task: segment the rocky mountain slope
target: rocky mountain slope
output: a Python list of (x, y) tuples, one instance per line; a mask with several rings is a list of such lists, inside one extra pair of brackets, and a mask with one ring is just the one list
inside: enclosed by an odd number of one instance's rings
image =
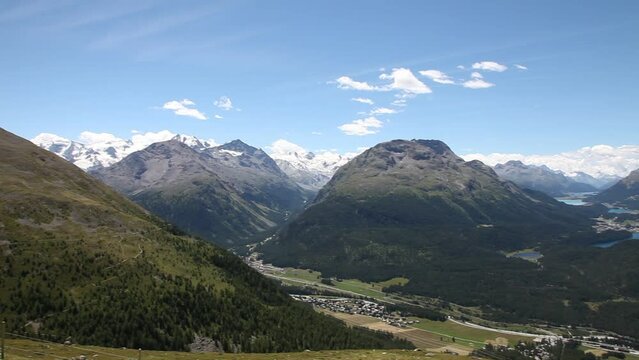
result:
[(14, 333), (41, 334), (50, 340), (61, 342), (70, 337), (73, 342), (117, 347), (184, 350), (197, 334), (212, 339), (217, 346), (227, 351), (285, 351), (330, 348), (408, 347), (406, 343), (391, 340), (389, 336), (346, 327), (343, 323), (318, 313), (303, 304), (295, 303), (272, 282), (246, 266), (240, 259), (213, 245), (177, 234), (165, 223), (150, 215), (137, 205), (69, 163), (21, 138), (0, 129), (0, 240), (0, 318), (8, 320), (8, 331)]
[(570, 193), (591, 192), (597, 191), (597, 188), (589, 184), (578, 182), (573, 179), (566, 176), (561, 171), (554, 171), (545, 166), (526, 165), (519, 161), (509, 161), (504, 164), (498, 164), (493, 168), (499, 177), (505, 180), (512, 181), (520, 187), (543, 192), (551, 196), (562, 196)]
[(216, 147), (197, 150), (176, 138), (169, 141), (156, 143), (142, 150), (129, 155), (121, 161), (109, 167), (95, 170), (91, 174), (117, 189), (150, 211), (186, 231), (225, 246), (237, 245), (248, 241), (253, 236), (284, 222), (294, 212), (302, 208), (309, 195), (291, 180), (264, 151), (250, 146), (238, 140)]
[(590, 201), (615, 204), (633, 209), (639, 210), (639, 168), (628, 175), (609, 188), (591, 198)]

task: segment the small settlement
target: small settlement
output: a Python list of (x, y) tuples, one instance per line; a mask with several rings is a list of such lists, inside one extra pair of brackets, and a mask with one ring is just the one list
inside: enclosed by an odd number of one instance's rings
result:
[(376, 318), (390, 325), (402, 328), (405, 328), (418, 322), (418, 320), (409, 320), (402, 316), (397, 312), (389, 313), (383, 305), (370, 301), (360, 299), (337, 297), (311, 296), (305, 295), (291, 295), (295, 300), (312, 304), (313, 306), (330, 311), (343, 313), (369, 316)]

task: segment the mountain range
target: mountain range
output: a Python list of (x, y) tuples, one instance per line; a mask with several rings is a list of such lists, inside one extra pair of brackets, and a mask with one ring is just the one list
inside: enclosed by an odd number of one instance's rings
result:
[[(54, 153), (84, 170), (94, 170), (110, 166), (125, 158), (129, 154), (141, 150), (154, 143), (169, 140), (177, 140), (196, 150), (200, 151), (218, 146), (213, 140), (203, 140), (193, 136), (160, 132), (159, 135), (149, 139), (143, 138), (137, 141), (120, 139), (112, 136), (87, 144), (67, 139), (54, 134), (42, 133), (34, 137), (31, 141), (42, 148)], [(303, 188), (312, 192), (317, 192), (332, 176), (336, 170), (350, 160), (351, 156), (326, 151), (317, 153), (309, 152), (291, 143), (286, 151), (275, 151), (270, 155), (276, 162), (280, 169)]]
[(265, 152), (237, 140), (215, 147), (196, 147), (183, 141), (181, 136), (168, 141), (156, 143), (133, 153), (111, 166), (90, 170), (91, 174), (129, 197), (150, 211), (187, 232), (228, 247), (249, 242), (255, 235), (279, 225), (288, 219), (291, 214), (301, 209), (313, 194), (303, 189), (290, 179)]
[[(504, 164), (498, 164), (493, 167), (499, 177), (505, 180), (512, 181), (520, 187), (543, 192), (551, 196), (561, 196), (571, 193), (596, 192), (598, 188), (590, 184), (577, 181), (573, 178), (565, 176), (561, 171), (555, 171), (545, 166), (526, 165), (520, 161), (509, 161)], [(589, 175), (581, 173), (579, 178), (584, 178)]]
[(295, 302), (275, 285), (228, 252), (208, 243), (184, 236), (137, 205), (69, 163), (21, 138), (0, 129), (0, 231), (0, 317), (7, 320), (8, 331), (32, 336), (40, 334), (55, 342), (71, 338), (74, 342), (116, 347), (185, 350), (196, 336), (207, 338), (218, 351), (256, 351), (261, 352), (335, 348), (409, 347), (408, 343), (394, 340), (388, 335), (348, 328), (339, 321), (318, 313), (306, 305)]
[[(152, 143), (157, 142), (152, 139), (142, 139), (141, 141), (125, 140), (111, 136), (93, 142), (89, 145), (80, 142), (67, 139), (54, 134), (42, 133), (30, 140), (35, 144), (61, 157), (79, 167), (85, 170), (95, 169), (109, 166), (121, 160), (129, 154), (136, 151), (141, 150)], [(175, 135), (170, 134), (173, 138), (182, 142), (193, 148), (200, 150), (216, 146), (216, 144), (210, 140), (202, 140), (192, 136), (179, 134)], [(160, 132), (161, 135), (167, 135)]]
[[(376, 145), (342, 166), (309, 206), (271, 239), (258, 248), (264, 260), (278, 265), (319, 270), (324, 277), (355, 278), (365, 281), (381, 281), (396, 277), (408, 278), (407, 284), (388, 287), (387, 291), (440, 299), (479, 309), (484, 317), (499, 321), (526, 322), (543, 320), (567, 324), (592, 325), (630, 335), (639, 335), (639, 279), (634, 268), (626, 265), (639, 263), (639, 250), (631, 241), (603, 250), (590, 245), (611, 238), (627, 238), (630, 234), (623, 232), (595, 233), (591, 219), (608, 211), (602, 205), (578, 206), (565, 205), (540, 192), (521, 188), (512, 182), (500, 179), (493, 169), (478, 161), (463, 161), (443, 142), (435, 140), (396, 140)], [(541, 257), (537, 262), (526, 261), (508, 254), (525, 250), (538, 252)], [(597, 308), (589, 307), (589, 303), (597, 303)]]
[[(112, 165), (133, 152), (141, 150), (152, 143), (175, 139), (197, 150), (202, 150), (219, 146), (212, 140), (205, 140), (189, 135), (173, 134), (167, 131), (161, 131), (148, 137), (134, 135), (132, 140), (125, 140), (111, 135), (88, 144), (70, 140), (53, 134), (43, 133), (33, 138), (32, 142), (43, 148), (55, 153), (85, 170), (93, 170)], [(330, 151), (311, 152), (284, 140), (277, 140), (280, 146), (270, 148), (269, 155), (286, 174), (301, 187), (311, 192), (317, 192), (327, 183), (336, 171), (354, 157), (356, 153), (341, 154)], [(530, 167), (530, 174), (521, 173), (522, 169), (511, 171), (509, 164), (519, 163), (511, 161), (505, 164), (499, 164), (494, 167), (499, 174), (523, 187), (542, 191), (553, 196), (563, 195), (567, 192), (589, 192), (595, 190), (600, 191), (614, 185), (620, 178), (613, 175), (602, 175), (595, 177), (583, 172), (565, 173), (542, 166), (520, 164), (518, 167)], [(526, 178), (529, 174), (533, 179)]]

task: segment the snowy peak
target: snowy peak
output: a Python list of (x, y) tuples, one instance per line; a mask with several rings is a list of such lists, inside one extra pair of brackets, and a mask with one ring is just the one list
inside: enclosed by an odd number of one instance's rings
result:
[(187, 145), (188, 146), (197, 150), (202, 150), (214, 147), (217, 145), (213, 140), (201, 140), (194, 136), (177, 134), (171, 140), (176, 140)]
[(170, 140), (176, 140), (189, 146), (199, 151), (213, 147), (217, 145), (213, 140), (204, 140), (188, 135), (175, 134), (165, 130), (158, 132), (150, 132), (133, 135), (131, 139), (126, 140), (107, 133), (82, 132), (79, 141), (70, 140), (54, 134), (42, 133), (31, 139), (33, 143), (44, 149), (54, 153), (84, 170), (90, 170), (109, 166), (121, 160), (128, 155), (136, 151), (141, 150), (154, 143)]
[(307, 190), (317, 191), (329, 181), (333, 175), (340, 167), (348, 162), (355, 154), (342, 155), (333, 151), (310, 152), (300, 146), (284, 140), (277, 140), (270, 148), (270, 155), (284, 172), (301, 186)]
[(57, 135), (48, 133), (42, 133), (30, 140), (34, 143), (39, 144), (39, 146), (44, 147), (52, 146), (57, 145), (67, 145), (71, 144), (71, 141), (67, 139)]

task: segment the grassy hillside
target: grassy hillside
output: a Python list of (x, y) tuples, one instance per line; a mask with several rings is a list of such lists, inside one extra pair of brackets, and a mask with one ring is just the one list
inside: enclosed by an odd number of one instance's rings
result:
[[(306, 360), (360, 360), (364, 359), (371, 360), (398, 360), (421, 359), (425, 358), (424, 352), (417, 352), (406, 350), (352, 350), (330, 351), (311, 351), (288, 353), (266, 354), (225, 354), (203, 353), (192, 353), (142, 350), (142, 358), (146, 360), (276, 360), (291, 360), (295, 359)], [(84, 355), (88, 358), (98, 358), (104, 360), (137, 359), (139, 352), (134, 349), (122, 349), (88, 346), (68, 346), (25, 340), (8, 340), (7, 345), (7, 357), (14, 360), (23, 360), (37, 358), (69, 358)], [(466, 358), (457, 356), (441, 354), (431, 354), (428, 359), (439, 360), (457, 360)]]
[(80, 343), (120, 347), (183, 350), (198, 335), (214, 339), (218, 347), (228, 351), (293, 351), (326, 349), (408, 347), (407, 343), (391, 340), (390, 336), (357, 329), (353, 331), (339, 322), (291, 300), (271, 282), (222, 249), (172, 232), (170, 227), (122, 196), (55, 155), (0, 129), (0, 317), (7, 319), (9, 332), (35, 335), (58, 341), (70, 338)]

